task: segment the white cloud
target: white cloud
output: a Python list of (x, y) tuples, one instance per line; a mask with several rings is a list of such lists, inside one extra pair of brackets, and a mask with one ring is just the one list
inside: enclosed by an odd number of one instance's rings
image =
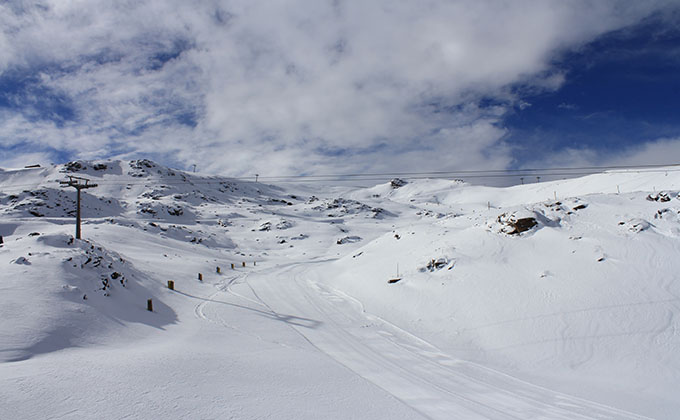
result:
[(558, 106), (559, 109), (563, 109), (569, 111), (579, 110), (577, 105), (564, 102), (563, 102), (558, 105)]
[[(624, 147), (614, 150), (605, 150), (589, 147), (567, 148), (556, 152), (539, 161), (526, 162), (524, 168), (592, 168), (594, 169), (554, 170), (543, 173), (542, 180), (546, 181), (602, 172), (607, 168), (620, 167), (636, 167), (648, 165), (677, 165), (680, 160), (680, 138), (658, 138), (641, 144)], [(497, 180), (494, 184), (503, 186), (515, 183), (517, 180), (512, 177)]]
[(23, 153), (15, 154), (10, 157), (0, 159), (0, 168), (5, 169), (13, 169), (22, 168), (28, 165), (33, 165), (37, 164), (43, 166), (49, 165), (51, 161), (49, 153), (39, 152), (33, 153)]
[(598, 151), (590, 148), (568, 149), (552, 156), (551, 163), (555, 166), (619, 166), (652, 165), (674, 165), (680, 163), (680, 138), (663, 138), (652, 140), (643, 144), (626, 147), (616, 151)]
[[(32, 147), (65, 150), (88, 157), (145, 154), (181, 164), (198, 163), (203, 169), (232, 175), (336, 172), (501, 167), (511, 162), (510, 149), (500, 141), (506, 131), (497, 126), (506, 108), (518, 102), (506, 88), (516, 82), (538, 89), (557, 89), (566, 76), (550, 66), (551, 59), (564, 48), (573, 48), (602, 33), (637, 21), (667, 2), (583, 1), (392, 1), (209, 1), (196, 3), (176, 0), (125, 2), (51, 0), (39, 4), (15, 2), (1, 6), (0, 23), (5, 30), (0, 36), (0, 57), (0, 69), (35, 69), (42, 65), (41, 83), (72, 100), (78, 118), (61, 125), (6, 112), (0, 116), (0, 141), (5, 144), (29, 142)], [(477, 107), (479, 97), (501, 98), (501, 103), (494, 108)]]

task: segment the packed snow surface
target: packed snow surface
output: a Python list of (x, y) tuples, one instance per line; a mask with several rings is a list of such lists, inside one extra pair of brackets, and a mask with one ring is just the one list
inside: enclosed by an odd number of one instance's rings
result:
[[(677, 419), (680, 412), (680, 198), (680, 172), (677, 168), (610, 172), (574, 179), (496, 189), (445, 180), (395, 181), (370, 188), (281, 187), (182, 172), (144, 160), (130, 161), (81, 161), (48, 167), (0, 171), (0, 419), (64, 418), (345, 419)], [(76, 189), (59, 184), (69, 176), (86, 178), (98, 187), (82, 191), (83, 239), (74, 239)]]

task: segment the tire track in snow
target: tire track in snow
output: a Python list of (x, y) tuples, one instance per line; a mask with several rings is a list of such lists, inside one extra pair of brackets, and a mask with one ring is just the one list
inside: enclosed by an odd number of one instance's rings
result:
[[(538, 394), (547, 399), (552, 399), (555, 406), (564, 406), (573, 409), (584, 408), (587, 413), (575, 413), (573, 418), (592, 418), (593, 406), (602, 408), (607, 412), (616, 411), (625, 416), (629, 416), (632, 414), (579, 398), (557, 393), (546, 388), (534, 385), (497, 371), (470, 362), (452, 359), (430, 343), (416, 336), (377, 316), (366, 313), (363, 304), (357, 299), (329, 286), (309, 281), (311, 287), (317, 290), (323, 296), (332, 301), (350, 300), (367, 319), (379, 320), (386, 327), (393, 329), (392, 333), (384, 331), (377, 331), (398, 346), (414, 351), (420, 356), (425, 356), (424, 362), (431, 364), (434, 369), (441, 369), (441, 364), (455, 375), (463, 375), (469, 380), (483, 386), (490, 384), (492, 380), (497, 382), (504, 381), (506, 387), (496, 387), (498, 391), (503, 392), (509, 396), (515, 396), (519, 394), (534, 401), (539, 404), (549, 409), (550, 405), (536, 398)], [(522, 387), (528, 387), (533, 392), (522, 392)], [(398, 340), (392, 339), (403, 335), (406, 339)], [(645, 417), (632, 415), (636, 418), (644, 419)], [(594, 417), (597, 418), (610, 418), (605, 413), (605, 417)], [(486, 377), (486, 382), (480, 379)], [(582, 405), (577, 405), (573, 403), (578, 402)], [(455, 366), (455, 370), (448, 367)], [(567, 400), (563, 401), (565, 396)], [(585, 403), (585, 407), (581, 406)]]
[[(202, 300), (194, 309), (195, 314), (198, 318), (214, 324), (254, 338), (260, 341), (269, 343), (288, 348), (293, 348), (301, 350), (306, 350), (301, 347), (284, 343), (278, 340), (270, 339), (257, 334), (251, 330), (237, 326), (237, 322), (232, 321), (228, 323), (220, 314), (224, 312), (221, 309), (226, 305), (230, 308), (240, 308), (253, 311), (270, 316), (273, 319), (286, 319), (272, 310), (263, 302), (248, 298), (240, 294), (233, 291), (232, 287), (237, 284), (247, 284), (251, 291), (252, 289), (246, 280), (251, 273), (240, 273), (223, 281), (213, 284), (218, 290), (205, 298), (189, 295), (187, 296)], [(229, 296), (235, 297), (264, 308), (264, 310), (251, 308), (245, 305), (229, 302), (226, 298)], [(207, 312), (207, 308), (213, 309)], [(223, 295), (225, 297), (220, 300)]]
[(386, 390), (418, 411), (432, 418), (449, 418), (453, 415), (469, 419), (647, 419), (645, 417), (545, 389), (478, 365), (450, 358), (430, 344), (375, 316), (365, 314), (361, 302), (298, 275), (299, 271), (308, 271), (302, 266), (280, 269), (275, 277), (252, 277), (247, 280), (257, 297), (271, 310), (316, 319), (322, 323), (316, 330), (292, 326), (317, 347), (360, 375)]
[[(202, 302), (197, 305), (194, 310), (196, 316), (201, 319), (207, 320), (212, 322), (213, 320), (206, 316), (205, 312), (205, 308), (208, 303), (213, 300), (221, 293), (223, 293), (223, 290), (220, 290), (220, 286), (224, 284), (223, 282), (217, 284), (218, 290), (214, 293), (210, 295), (206, 298), (202, 299)], [(245, 276), (242, 274), (234, 277), (229, 278), (226, 286), (227, 288), (240, 277)]]

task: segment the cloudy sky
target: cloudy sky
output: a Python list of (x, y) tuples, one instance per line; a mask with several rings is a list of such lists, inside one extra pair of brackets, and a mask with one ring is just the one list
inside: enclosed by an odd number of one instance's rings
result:
[(149, 158), (171, 166), (230, 176), (444, 171), (592, 165), (670, 163), (680, 161), (680, 1), (553, 0), (370, 0), (237, 0), (120, 0), (8, 0), (0, 3), (0, 166), (9, 167), (77, 159)]

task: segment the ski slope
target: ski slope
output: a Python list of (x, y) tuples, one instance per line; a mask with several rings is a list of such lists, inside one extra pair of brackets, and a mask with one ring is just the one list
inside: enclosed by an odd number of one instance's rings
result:
[[(419, 180), (396, 187), (388, 183), (370, 188), (277, 187), (181, 172), (143, 160), (88, 162), (0, 172), (1, 263), (0, 288), (0, 418), (258, 418), (673, 419), (680, 410), (680, 339), (678, 335), (680, 247), (680, 176), (675, 169), (605, 173), (582, 178), (496, 189), (443, 180)], [(68, 174), (86, 177), (99, 185), (83, 194), (83, 241), (72, 239), (74, 193), (57, 185)], [(528, 230), (513, 234), (518, 219), (533, 219)], [(154, 312), (146, 311), (146, 299), (153, 299)], [(168, 290), (167, 280), (175, 281), (175, 290)]]
[(376, 316), (366, 313), (361, 302), (318, 281), (324, 274), (317, 272), (313, 274), (306, 264), (281, 270), (274, 278), (269, 275), (248, 278), (248, 284), (265, 307), (275, 313), (291, 313), (304, 314), (305, 318), (320, 320), (323, 329), (293, 324), (296, 329), (315, 346), (361, 376), (384, 389), (428, 418), (446, 418), (454, 415), (469, 419), (583, 419), (602, 418), (641, 419), (645, 417), (551, 391), (519, 380), (476, 364), (453, 358), (425, 341)]

